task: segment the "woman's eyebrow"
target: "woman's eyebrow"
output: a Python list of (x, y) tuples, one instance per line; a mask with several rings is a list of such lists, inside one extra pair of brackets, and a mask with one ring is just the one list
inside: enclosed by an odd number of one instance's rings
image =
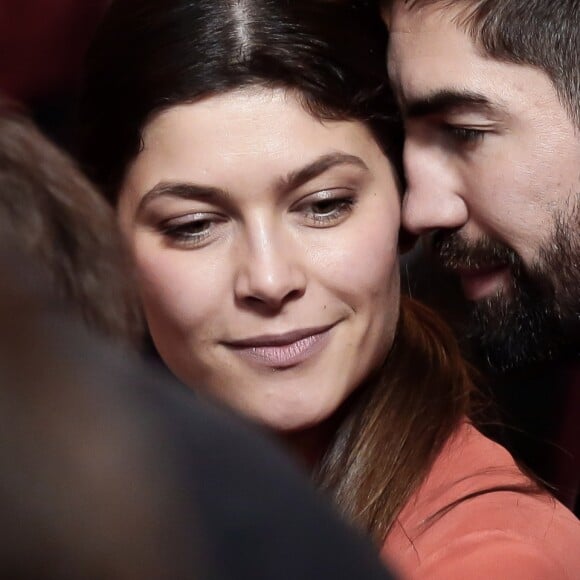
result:
[(368, 171), (368, 167), (364, 161), (359, 157), (354, 155), (340, 152), (333, 152), (321, 156), (301, 168), (292, 171), (278, 181), (278, 189), (284, 192), (288, 192), (296, 189), (335, 166), (340, 165), (353, 165)]
[[(202, 185), (188, 182), (179, 182), (163, 181), (158, 183), (145, 193), (137, 206), (136, 215), (140, 214), (148, 204), (159, 197), (173, 197), (192, 200), (202, 200), (210, 203), (215, 202), (226, 203), (231, 202), (231, 194), (227, 191), (218, 187)], [(286, 192), (294, 190), (333, 167), (340, 165), (352, 165), (368, 171), (366, 163), (359, 156), (337, 152), (333, 152), (319, 157), (301, 168), (292, 171), (279, 180), (277, 189)]]
[(163, 181), (158, 183), (145, 193), (138, 204), (136, 212), (137, 216), (150, 203), (155, 199), (162, 197), (173, 197), (191, 200), (193, 199), (206, 201), (210, 203), (219, 201), (223, 203), (231, 199), (231, 195), (226, 191), (217, 187), (201, 185), (187, 182), (175, 182)]

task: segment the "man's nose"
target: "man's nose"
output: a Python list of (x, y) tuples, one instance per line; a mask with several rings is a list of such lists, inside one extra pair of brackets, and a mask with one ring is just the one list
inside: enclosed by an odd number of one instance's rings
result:
[(404, 149), (404, 163), (407, 185), (402, 207), (402, 224), (409, 232), (418, 235), (441, 229), (456, 229), (462, 227), (467, 221), (469, 217), (468, 207), (463, 197), (464, 193), (460, 175), (450, 159), (434, 145), (407, 140)]
[(235, 281), (235, 291), (236, 299), (248, 306), (255, 308), (265, 309), (271, 312), (280, 310), (289, 301), (300, 297), (305, 293), (307, 279), (304, 261), (305, 256), (301, 256), (299, 247), (279, 232), (273, 231), (277, 228), (260, 228), (259, 232), (253, 232), (239, 248), (240, 262)]

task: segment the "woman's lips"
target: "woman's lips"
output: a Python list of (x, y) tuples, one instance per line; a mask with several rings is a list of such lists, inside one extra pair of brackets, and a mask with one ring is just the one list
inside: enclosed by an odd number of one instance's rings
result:
[(265, 367), (282, 369), (295, 366), (311, 358), (325, 347), (330, 337), (330, 331), (334, 325), (300, 330), (278, 335), (267, 335), (224, 343), (237, 354), (248, 361)]
[(509, 286), (511, 276), (509, 267), (504, 265), (477, 269), (462, 269), (457, 271), (460, 279), (464, 294), (468, 300), (475, 301), (487, 298), (497, 294), (501, 291), (505, 291)]

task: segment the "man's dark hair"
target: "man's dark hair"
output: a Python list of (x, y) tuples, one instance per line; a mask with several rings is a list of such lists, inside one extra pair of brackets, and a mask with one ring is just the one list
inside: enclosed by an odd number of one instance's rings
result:
[(397, 1), (402, 1), (410, 10), (430, 6), (438, 6), (442, 9), (457, 10), (456, 24), (468, 33), (476, 44), (489, 56), (498, 60), (536, 67), (548, 75), (557, 91), (560, 99), (575, 124), (580, 128), (580, 0), (383, 0), (381, 4), (387, 8)]

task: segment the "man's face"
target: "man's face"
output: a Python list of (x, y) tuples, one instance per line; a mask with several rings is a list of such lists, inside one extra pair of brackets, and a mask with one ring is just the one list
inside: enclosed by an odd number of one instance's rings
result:
[(415, 234), (432, 233), (432, 249), (444, 267), (459, 275), (466, 298), (473, 303), (470, 333), (493, 367), (504, 368), (553, 357), (570, 348), (577, 355), (580, 318), (580, 134), (563, 107), (548, 76), (537, 68), (498, 61), (486, 56), (454, 22), (455, 11), (439, 5), (410, 9), (398, 0), (386, 16), (391, 33), (388, 57), (389, 71), (406, 119), (406, 138), (404, 156), (408, 187), (403, 206), (403, 224)]

